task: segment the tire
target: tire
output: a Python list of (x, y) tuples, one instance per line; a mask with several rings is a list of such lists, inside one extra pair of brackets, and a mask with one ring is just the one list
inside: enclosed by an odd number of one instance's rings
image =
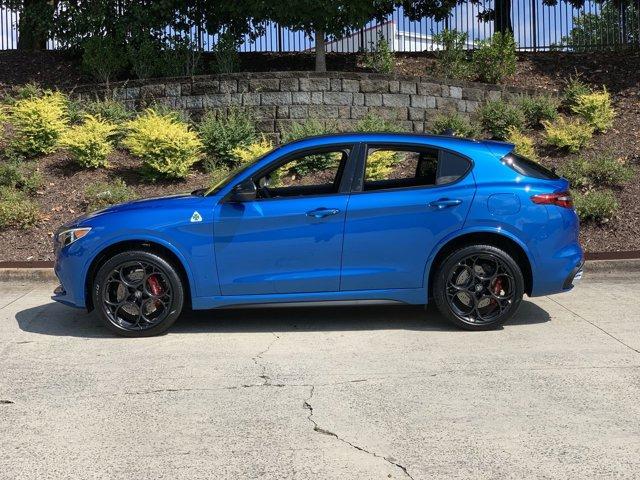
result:
[(456, 250), (443, 260), (437, 269), (434, 282), (433, 296), (436, 304), (443, 316), (456, 325), (467, 330), (489, 330), (499, 328), (518, 311), (524, 292), (524, 280), (520, 267), (508, 253), (494, 246), (488, 245), (472, 245)]
[(144, 337), (157, 335), (167, 330), (180, 315), (184, 305), (184, 285), (175, 267), (159, 255), (144, 250), (134, 250), (117, 254), (107, 260), (99, 269), (95, 277), (92, 289), (93, 304), (98, 315), (106, 327), (116, 334), (127, 337)]

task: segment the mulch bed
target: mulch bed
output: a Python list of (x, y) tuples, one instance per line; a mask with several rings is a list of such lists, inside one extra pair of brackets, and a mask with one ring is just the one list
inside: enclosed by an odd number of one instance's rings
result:
[[(635, 179), (616, 193), (621, 208), (615, 218), (603, 225), (586, 224), (581, 227), (581, 242), (588, 252), (640, 251), (640, 66), (640, 54), (575, 54), (521, 54), (517, 73), (504, 82), (509, 85), (538, 88), (557, 93), (571, 74), (580, 73), (584, 81), (600, 86), (605, 85), (612, 94), (618, 114), (613, 129), (605, 134), (595, 135), (591, 145), (578, 154), (587, 157), (606, 152), (625, 158), (638, 170)], [(76, 168), (62, 152), (38, 160), (38, 167), (46, 180), (42, 189), (36, 197), (43, 213), (42, 221), (32, 230), (0, 230), (0, 261), (52, 260), (52, 234), (59, 225), (83, 213), (86, 208), (84, 190), (89, 183), (121, 177), (142, 197), (188, 192), (208, 184), (208, 176), (202, 171), (196, 171), (183, 182), (154, 183), (140, 176), (136, 169), (140, 163), (123, 152), (113, 154), (111, 169), (83, 170)], [(0, 52), (0, 89), (34, 80), (48, 87), (59, 86), (67, 89), (89, 81), (80, 71), (74, 58), (58, 52), (25, 53), (21, 52)], [(307, 70), (313, 69), (313, 55), (275, 54), (241, 54), (242, 65), (251, 71)], [(397, 56), (397, 73), (411, 75), (428, 75), (435, 61), (432, 54), (405, 54)], [(328, 55), (328, 66), (330, 70), (362, 71), (360, 57), (353, 54)], [(577, 155), (560, 155), (556, 152), (542, 151), (542, 162), (551, 166), (556, 166)]]

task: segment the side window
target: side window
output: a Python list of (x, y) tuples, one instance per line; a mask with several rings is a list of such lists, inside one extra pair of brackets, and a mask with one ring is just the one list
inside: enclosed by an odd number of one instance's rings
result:
[(256, 181), (259, 198), (273, 198), (337, 193), (339, 188), (343, 169), (348, 159), (350, 150), (343, 148), (324, 150), (302, 154), (262, 174)]
[(365, 169), (364, 191), (397, 188), (403, 188), (419, 186), (427, 186), (444, 185), (455, 181), (465, 174), (470, 166), (469, 161), (451, 152), (430, 148), (418, 148), (388, 147), (368, 147)]

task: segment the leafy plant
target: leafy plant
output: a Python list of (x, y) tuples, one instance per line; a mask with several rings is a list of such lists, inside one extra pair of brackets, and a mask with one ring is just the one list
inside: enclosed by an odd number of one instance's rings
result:
[(489, 40), (480, 41), (478, 49), (473, 52), (473, 60), (475, 72), (480, 81), (490, 83), (498, 83), (506, 77), (515, 73), (517, 61), (516, 52), (516, 46), (512, 35), (508, 33), (495, 32)]
[(94, 116), (98, 116), (107, 121), (116, 124), (121, 124), (129, 120), (134, 116), (134, 112), (130, 110), (121, 102), (115, 100), (107, 99), (105, 100), (98, 100), (86, 102), (83, 106), (83, 110), (87, 113)]
[(13, 160), (0, 163), (0, 187), (6, 187), (32, 193), (42, 186), (43, 181), (40, 172), (33, 166), (15, 159), (11, 159)]
[(635, 173), (634, 169), (621, 159), (618, 159), (610, 155), (602, 155), (590, 160), (583, 158), (576, 158), (569, 161), (562, 165), (559, 169), (559, 174), (568, 179), (574, 188), (590, 188), (602, 186), (613, 187), (617, 187), (629, 181), (633, 178)]
[[(281, 137), (282, 143), (286, 143), (310, 136), (315, 136), (337, 131), (336, 125), (332, 124), (323, 125), (319, 120), (313, 118), (309, 118), (301, 123), (293, 123), (290, 128), (281, 132)], [(305, 161), (300, 163), (294, 163), (291, 167), (291, 171), (297, 175), (304, 176), (310, 173), (324, 170), (330, 168), (335, 164), (335, 158), (331, 153), (327, 153), (305, 157)]]
[(260, 140), (244, 146), (239, 146), (232, 149), (232, 154), (239, 164), (243, 164), (250, 163), (261, 157), (273, 149), (273, 143), (263, 135), (262, 135)]
[(378, 32), (376, 43), (370, 42), (369, 49), (365, 52), (364, 59), (364, 66), (372, 71), (380, 73), (392, 73), (395, 68), (395, 64), (394, 57), (387, 40), (381, 32)]
[(153, 177), (180, 178), (186, 177), (191, 166), (200, 159), (202, 144), (196, 133), (191, 130), (187, 124), (178, 121), (172, 116), (161, 115), (152, 109), (147, 109), (142, 115), (126, 124), (127, 133), (122, 144), (135, 156), (142, 159), (146, 172)]
[(397, 152), (389, 150), (377, 150), (368, 154), (365, 174), (365, 178), (367, 181), (371, 181), (387, 179), (395, 166), (399, 160)]
[(158, 75), (162, 68), (162, 63), (161, 52), (157, 40), (147, 36), (145, 36), (138, 41), (129, 43), (128, 48), (128, 55), (132, 71), (138, 79), (147, 79)]
[(224, 32), (219, 36), (218, 41), (213, 49), (214, 59), (214, 72), (224, 74), (237, 72), (240, 68), (240, 61), (238, 53), (239, 42), (237, 37), (232, 32)]
[(401, 126), (393, 121), (387, 120), (370, 112), (357, 122), (354, 128), (356, 132), (400, 132), (403, 130)]
[(4, 187), (0, 187), (0, 228), (16, 227), (19, 228), (28, 228), (36, 224), (39, 218), (39, 209), (37, 204), (26, 196), (24, 192), (12, 188)]
[(87, 203), (87, 211), (93, 211), (105, 208), (112, 205), (132, 200), (136, 198), (134, 191), (129, 188), (123, 180), (118, 178), (111, 182), (97, 182), (89, 184), (85, 190), (85, 199)]
[(113, 150), (113, 146), (110, 140), (112, 136), (116, 133), (116, 126), (103, 120), (99, 117), (87, 115), (83, 124), (72, 127), (63, 135), (61, 143), (69, 152), (72, 159), (81, 166), (87, 168), (95, 168), (108, 166), (107, 158)]
[(593, 126), (596, 131), (603, 132), (612, 127), (615, 114), (612, 104), (610, 95), (606, 88), (602, 90), (578, 96), (571, 108), (573, 112), (581, 117), (588, 123)]
[(162, 56), (162, 62), (160, 66), (160, 73), (164, 76), (194, 76), (199, 66), (201, 55), (200, 51), (196, 43), (187, 37), (182, 37), (178, 35), (173, 35), (168, 42)]
[(568, 79), (564, 88), (563, 93), (564, 104), (569, 108), (573, 107), (577, 102), (578, 98), (584, 95), (590, 94), (592, 90), (588, 85), (581, 80), (579, 75), (571, 75)]
[(524, 115), (528, 127), (536, 127), (540, 125), (543, 120), (556, 120), (558, 113), (559, 101), (555, 97), (548, 95), (542, 95), (538, 96), (524, 96), (520, 97), (518, 104)]
[(432, 131), (437, 134), (444, 134), (450, 131), (453, 135), (462, 137), (471, 138), (478, 137), (481, 133), (478, 125), (472, 122), (466, 117), (456, 112), (452, 112), (448, 113), (442, 114), (436, 116), (433, 123)]
[(515, 145), (514, 149), (516, 153), (532, 160), (537, 160), (537, 156), (533, 139), (525, 134), (520, 130), (514, 127), (509, 127), (507, 131), (506, 141)]
[(90, 74), (100, 82), (106, 83), (108, 88), (111, 80), (126, 67), (128, 62), (126, 52), (122, 44), (113, 38), (108, 36), (103, 37), (96, 34), (84, 42), (84, 47), (82, 59), (82, 66), (85, 71)]
[(582, 221), (587, 222), (591, 221), (600, 223), (604, 223), (610, 220), (615, 214), (619, 206), (612, 192), (608, 191), (590, 191), (583, 194), (578, 192), (572, 192), (575, 210)]
[(490, 100), (481, 105), (477, 112), (482, 127), (495, 138), (504, 139), (508, 133), (508, 129), (511, 127), (518, 129), (522, 129), (525, 122), (525, 118), (522, 110), (515, 105), (501, 99)]
[(454, 29), (446, 29), (433, 36), (433, 42), (441, 47), (436, 52), (436, 73), (442, 76), (455, 79), (463, 79), (470, 76), (473, 69), (473, 65), (469, 58), (469, 52), (467, 48), (468, 38), (468, 34), (464, 32), (460, 32)]
[(60, 138), (66, 127), (66, 98), (59, 92), (45, 94), (41, 97), (32, 97), (17, 101), (11, 110), (10, 120), (15, 133), (11, 146), (18, 152), (30, 157), (51, 153), (56, 149)]
[(212, 171), (216, 165), (224, 165), (231, 167), (237, 164), (232, 152), (234, 148), (245, 146), (255, 141), (256, 137), (256, 128), (254, 118), (247, 112), (233, 107), (225, 114), (221, 111), (207, 111), (199, 126), (199, 133), (208, 157), (205, 161), (205, 166), (208, 171)]
[(544, 127), (546, 140), (549, 145), (572, 152), (576, 152), (587, 145), (593, 134), (594, 128), (590, 125), (579, 119), (566, 119), (563, 117), (559, 117), (554, 122), (544, 121), (542, 123)]

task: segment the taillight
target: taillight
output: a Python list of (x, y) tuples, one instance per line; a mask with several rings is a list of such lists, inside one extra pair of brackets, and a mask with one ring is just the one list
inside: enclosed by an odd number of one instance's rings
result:
[(556, 193), (540, 194), (532, 196), (531, 199), (535, 204), (550, 205), (554, 205), (565, 208), (573, 208), (573, 201), (570, 192), (558, 192)]

